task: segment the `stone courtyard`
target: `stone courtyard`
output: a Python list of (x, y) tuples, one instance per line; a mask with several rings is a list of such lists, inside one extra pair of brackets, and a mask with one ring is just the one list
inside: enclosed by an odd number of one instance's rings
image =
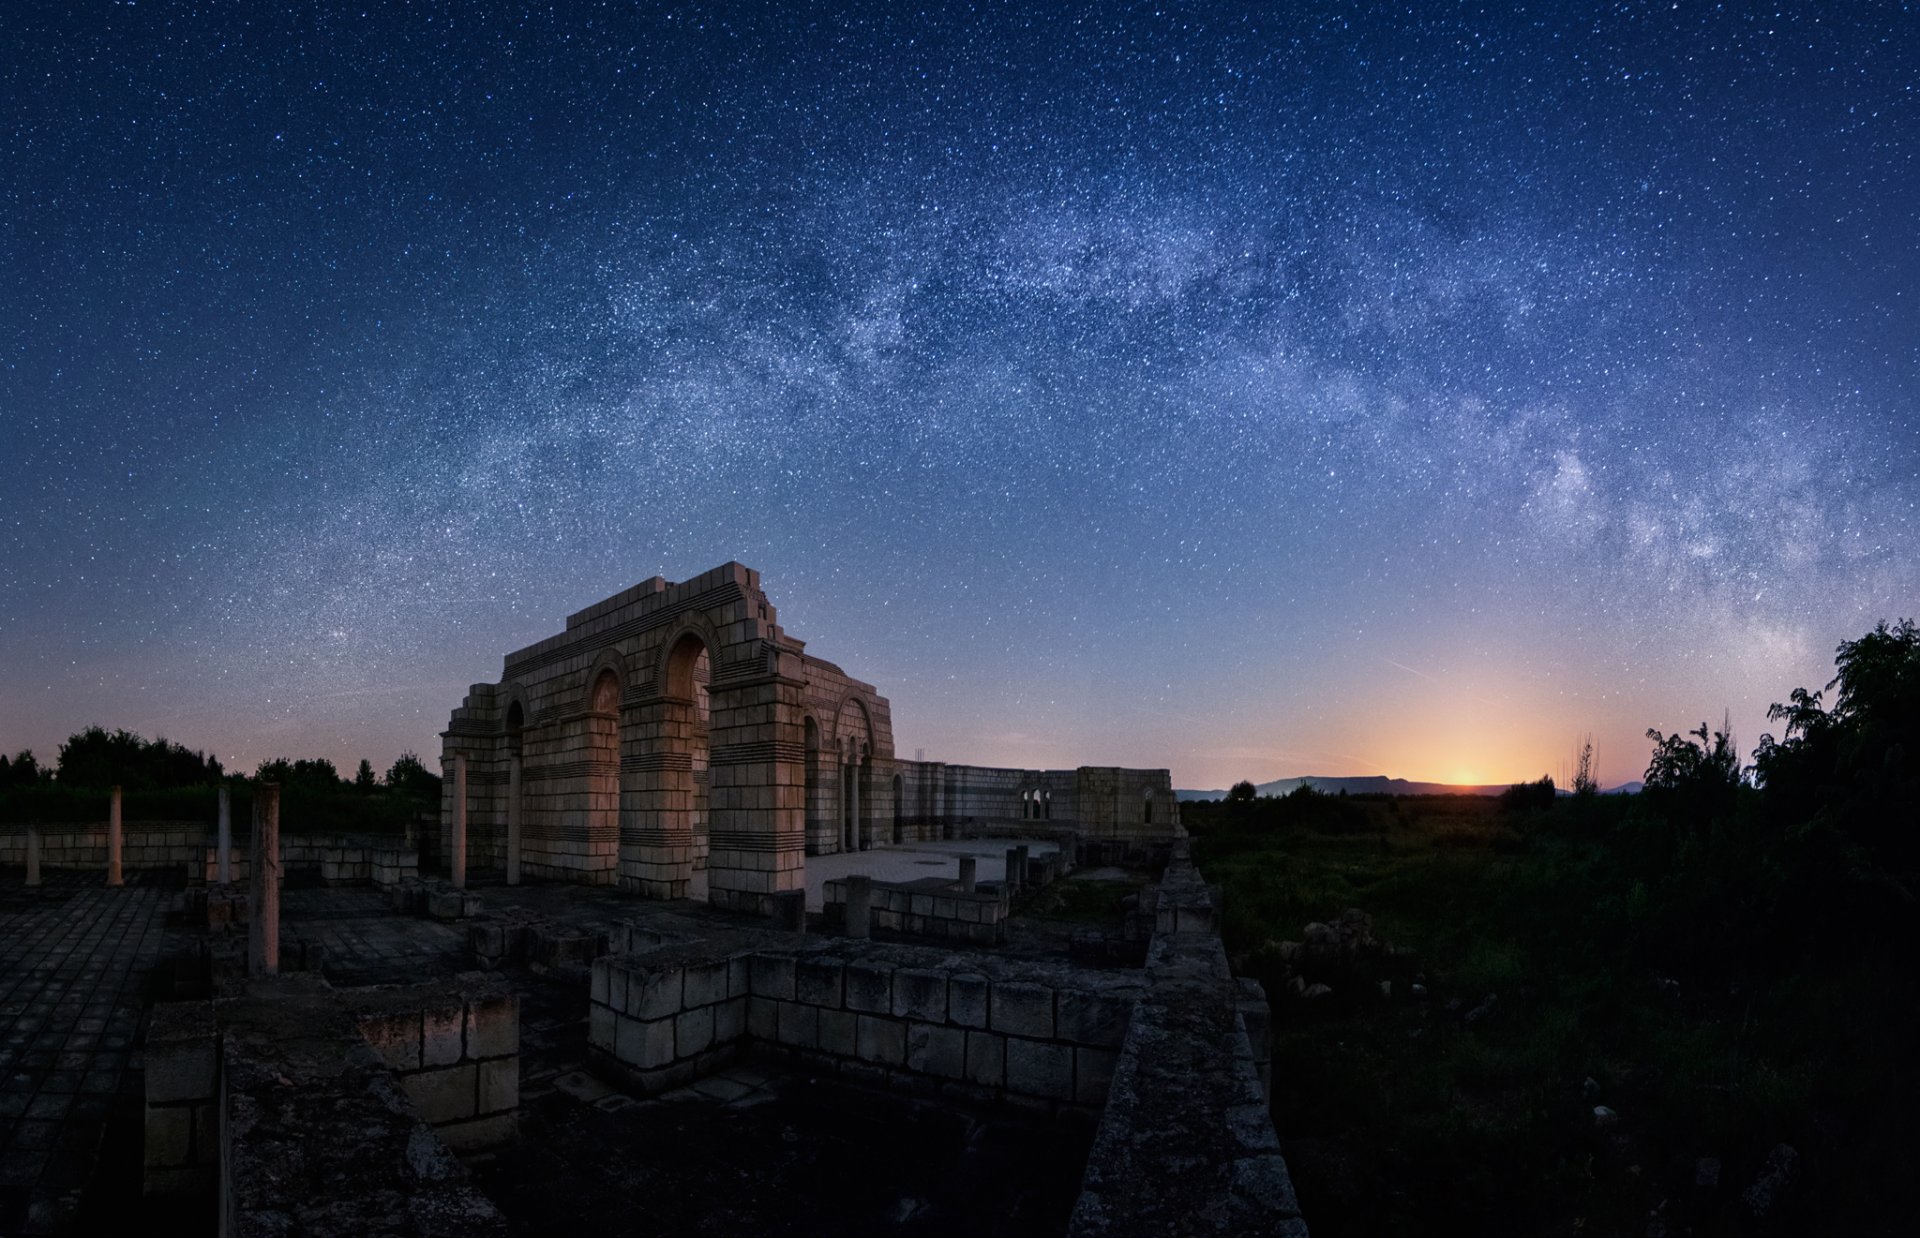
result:
[(681, 1233), (718, 1227), (771, 1234), (1305, 1234), (1268, 1112), (1268, 1005), (1258, 986), (1232, 977), (1219, 938), (1218, 895), (1191, 865), (1165, 771), (1002, 769), (894, 759), (887, 701), (782, 632), (751, 571), (731, 563), (684, 584), (650, 581), (573, 616), (565, 634), (508, 656), (500, 685), (476, 685), (446, 731), (442, 812), (406, 838), (280, 832), (277, 790), (260, 785), (251, 829), (121, 821), (118, 793), (108, 823), (8, 838), (0, 848), (0, 1003), (6, 1022), (0, 1234), (79, 1234), (157, 1219), (175, 1232), (238, 1235)]

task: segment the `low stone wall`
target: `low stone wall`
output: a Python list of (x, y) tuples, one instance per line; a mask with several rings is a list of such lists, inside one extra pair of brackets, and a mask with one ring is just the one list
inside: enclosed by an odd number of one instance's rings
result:
[(742, 1048), (771, 1053), (862, 1082), (979, 1103), (1001, 1103), (1046, 1113), (1102, 1105), (1134, 1003), (1143, 987), (1137, 974), (1085, 972), (1055, 963), (983, 956), (961, 960), (937, 950), (836, 940), (787, 950), (760, 946), (717, 956), (696, 945), (668, 946), (651, 953), (608, 956), (594, 963), (589, 1042), (594, 1061), (649, 1094), (682, 1086)]
[[(971, 892), (961, 892), (956, 883), (930, 878), (908, 883), (871, 882), (871, 927), (904, 934), (992, 944), (1004, 942), (1010, 906), (1009, 894), (1003, 886), (987, 886)], [(823, 885), (823, 911), (828, 927), (845, 927), (847, 881), (831, 880)]]
[(455, 980), (421, 985), (369, 987), (344, 991), (341, 1001), (356, 1020), (362, 1036), (394, 1074), (419, 1113), (447, 1145), (459, 1152), (502, 1143), (513, 1137), (519, 1100), (519, 999), (502, 980), (468, 975)]
[[(212, 837), (212, 827), (198, 823), (129, 821), (122, 825), (122, 864), (125, 871), (188, 867)], [(40, 836), (40, 859), (43, 869), (88, 870), (106, 871), (108, 848), (108, 825), (105, 821), (85, 824), (58, 824), (37, 826)], [(0, 865), (24, 865), (26, 861), (27, 827), (15, 826), (0, 834)]]
[[(466, 1170), (421, 1118), (417, 1104), (360, 1032), (358, 1016), (317, 976), (280, 976), (244, 981), (230, 997), (156, 1006), (150, 1027), (147, 1072), (147, 1193), (155, 1194), (217, 1193), (219, 1232), (229, 1238), (264, 1238), (296, 1233), (312, 1238), (345, 1238), (379, 1234), (505, 1238), (507, 1226), (495, 1207), (472, 1186)], [(504, 1016), (485, 1001), (482, 1023), (491, 1026)]]
[[(326, 885), (369, 884), (385, 889), (419, 877), (417, 849), (401, 838), (346, 834), (322, 834), (314, 835), (283, 835), (281, 845), (283, 873), (317, 878)], [(232, 852), (230, 865), (233, 881), (245, 883), (250, 877), (250, 848), (237, 840)], [(209, 838), (205, 844), (201, 871), (204, 881), (215, 882), (218, 874), (217, 842)]]
[[(402, 837), (341, 833), (282, 834), (282, 870), (316, 877), (328, 884), (369, 883), (384, 887), (418, 875), (417, 851)], [(128, 822), (122, 826), (122, 862), (124, 871), (182, 869), (210, 883), (218, 879), (216, 829), (200, 823), (164, 822)], [(103, 823), (40, 826), (41, 865), (45, 870), (106, 870), (108, 826)], [(244, 882), (249, 878), (248, 822), (235, 821), (231, 862), (233, 881)], [(17, 826), (0, 835), (0, 866), (26, 864), (26, 828)]]
[(1270, 1114), (1264, 1069), (1268, 1056), (1267, 1003), (1257, 984), (1234, 979), (1217, 935), (1217, 902), (1187, 857), (1184, 844), (1176, 844), (1175, 855), (1157, 892), (1162, 925), (1149, 948), (1147, 970), (1151, 985), (1129, 1027), (1068, 1231), (1070, 1238), (1140, 1238), (1205, 1234), (1307, 1236)]

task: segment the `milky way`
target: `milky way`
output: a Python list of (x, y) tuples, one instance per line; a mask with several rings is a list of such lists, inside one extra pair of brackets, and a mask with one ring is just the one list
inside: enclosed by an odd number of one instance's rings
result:
[(1667, 731), (1728, 713), (1749, 747), (1771, 701), (1829, 678), (1834, 643), (1920, 607), (1920, 321), (1920, 33), (1891, 6), (1774, 16), (1689, 3), (1526, 15), (1248, 6), (511, 7), (254, 16), (250, 6), (64, 5), (0, 16), (6, 110), (0, 323), (0, 747), (42, 752), (89, 722), (164, 734), (248, 768), (266, 756), (428, 754), (466, 683), (498, 678), (501, 653), (556, 631), (566, 613), (656, 572), (678, 580), (731, 558), (757, 567), (787, 629), (891, 697), (900, 751), (990, 763), (1170, 765), (1179, 786), (1317, 772), (1496, 781), (1559, 771), (1578, 735), (1594, 734), (1608, 782), (1638, 776), (1650, 725)]

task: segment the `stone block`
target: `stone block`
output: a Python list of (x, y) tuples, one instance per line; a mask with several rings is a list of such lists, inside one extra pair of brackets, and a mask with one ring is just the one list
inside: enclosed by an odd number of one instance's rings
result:
[(948, 1021), (965, 1027), (985, 1029), (989, 1024), (989, 982), (986, 976), (975, 973), (960, 973), (950, 976), (948, 983)]
[(610, 1008), (596, 1003), (589, 1007), (589, 1044), (611, 1053), (615, 1051), (617, 1013)]
[(907, 1026), (907, 1068), (923, 1073), (949, 1079), (964, 1078), (966, 1065), (966, 1033), (963, 1029), (911, 1021)]
[(476, 1098), (476, 1068), (471, 1062), (439, 1069), (427, 1069), (401, 1078), (401, 1085), (426, 1122), (435, 1125), (474, 1117)]
[(757, 997), (738, 999), (748, 1002), (747, 1024), (750, 1037), (769, 1044), (777, 1042), (778, 1018), (778, 1002), (773, 999)]
[(683, 970), (676, 966), (626, 971), (627, 997), (625, 1007), (629, 1017), (642, 1020), (657, 1020), (677, 1015), (683, 1008)]
[(811, 1049), (817, 1047), (818, 1008), (794, 1002), (778, 1002), (777, 1007), (777, 1039), (780, 1044), (794, 1048)]
[(677, 1057), (685, 1058), (706, 1050), (714, 1041), (714, 1006), (708, 1005), (686, 1010), (675, 1018), (675, 1051)]
[(751, 993), (749, 956), (742, 955), (728, 959), (729, 996), (735, 998), (747, 997)]
[(989, 1087), (998, 1088), (1005, 1085), (1005, 1037), (993, 1033), (980, 1031), (968, 1031), (966, 1035), (966, 1078), (972, 1083)]
[(882, 1014), (892, 1014), (892, 966), (880, 963), (856, 961), (847, 964), (844, 979), (845, 1007), (850, 1010)]
[(519, 1059), (515, 1056), (484, 1061), (477, 1064), (477, 1089), (476, 1112), (480, 1114), (490, 1114), (517, 1108), (519, 1097)]
[(905, 1062), (905, 1025), (895, 1020), (860, 1014), (856, 1036), (856, 1056), (865, 1061), (886, 1066), (902, 1066)]
[(837, 1009), (842, 1005), (843, 980), (845, 965), (842, 960), (827, 958), (802, 958), (796, 961), (796, 996), (798, 1001), (817, 1007)]
[(730, 997), (729, 964), (725, 959), (709, 963), (688, 965), (684, 972), (684, 1005), (689, 1008), (711, 1005), (725, 1001)]
[(520, 1048), (519, 1005), (517, 995), (489, 995), (469, 1000), (466, 1013), (466, 1054), (473, 1058), (488, 1058), (519, 1053)]
[(463, 1005), (436, 1009), (426, 1009), (422, 1015), (422, 1047), (420, 1065), (425, 1068), (448, 1066), (460, 1061), (464, 1055), (464, 1030), (465, 1014)]
[(1044, 1043), (1017, 1037), (1009, 1037), (1006, 1043), (1006, 1085), (1011, 1091), (1051, 1100), (1072, 1100), (1074, 1093), (1074, 1050), (1069, 1046)]
[(796, 960), (790, 955), (753, 954), (750, 958), (751, 991), (754, 996), (792, 1002), (796, 995)]
[(616, 1057), (621, 1061), (640, 1070), (648, 1070), (667, 1065), (675, 1060), (675, 1019), (671, 1017), (647, 1021), (622, 1016), (617, 1025)]
[(1051, 1039), (1054, 1034), (1054, 991), (1046, 986), (1016, 982), (992, 984), (990, 995), (990, 1025), (993, 1031), (1036, 1039)]
[(144, 1165), (149, 1168), (186, 1166), (192, 1163), (192, 1107), (183, 1105), (160, 1108), (149, 1107), (145, 1113), (144, 1136)]
[(1124, 1040), (1133, 1005), (1132, 997), (1063, 989), (1057, 994), (1055, 1035), (1058, 1039), (1102, 1047), (1118, 1047)]
[(716, 1042), (723, 1045), (741, 1039), (747, 1032), (747, 1017), (749, 998), (743, 996), (729, 999), (715, 1006), (715, 1016), (714, 1037)]
[(947, 1018), (947, 977), (945, 972), (927, 969), (901, 968), (894, 973), (892, 1012), (896, 1017), (943, 1024)]
[(421, 1067), (422, 1015), (417, 1011), (381, 1012), (362, 1016), (358, 1022), (361, 1035), (390, 1069), (402, 1072), (417, 1070)]
[(822, 1051), (843, 1057), (855, 1057), (857, 1046), (857, 1015), (851, 1012), (835, 1010), (821, 1010), (818, 1019), (818, 1046)]
[(1078, 1104), (1105, 1106), (1119, 1054), (1117, 1050), (1085, 1047), (1074, 1048), (1074, 1099)]
[(145, 1053), (145, 1092), (148, 1104), (206, 1099), (216, 1092), (217, 1063), (216, 1041), (212, 1037), (150, 1041)]

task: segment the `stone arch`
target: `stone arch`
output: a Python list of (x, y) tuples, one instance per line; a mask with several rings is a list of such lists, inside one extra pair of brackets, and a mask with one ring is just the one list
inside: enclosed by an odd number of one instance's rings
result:
[(873, 725), (870, 707), (860, 692), (850, 691), (843, 695), (835, 714), (834, 731), (840, 754), (839, 779), (839, 846), (844, 851), (866, 850), (874, 843), (872, 766), (873, 748)]
[(834, 791), (826, 772), (829, 763), (823, 741), (822, 727), (811, 713), (803, 715), (803, 780), (807, 854), (819, 854), (834, 850)]
[(625, 689), (625, 666), (618, 654), (608, 649), (597, 659), (588, 673), (581, 715), (584, 734), (584, 794), (576, 812), (587, 856), (605, 855), (618, 842), (621, 792), (621, 703)]

